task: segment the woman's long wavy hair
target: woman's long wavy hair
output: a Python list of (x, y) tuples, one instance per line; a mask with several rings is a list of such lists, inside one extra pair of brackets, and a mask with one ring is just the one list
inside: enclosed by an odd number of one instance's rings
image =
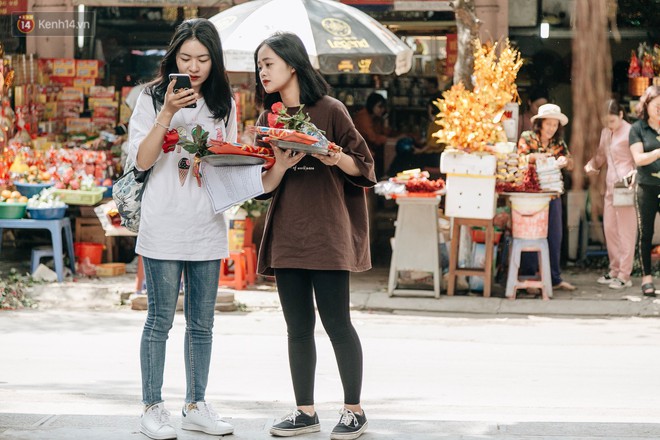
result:
[(648, 122), (649, 117), (648, 108), (649, 103), (654, 99), (660, 95), (660, 86), (649, 86), (645, 91), (641, 98), (639, 103), (636, 107), (636, 111), (638, 118)]
[(219, 33), (215, 27), (209, 20), (202, 18), (197, 18), (183, 21), (176, 29), (165, 55), (161, 61), (158, 74), (155, 79), (147, 85), (147, 89), (158, 106), (162, 106), (167, 88), (169, 84), (169, 73), (179, 73), (176, 61), (176, 57), (183, 43), (192, 39), (199, 41), (209, 52), (212, 64), (209, 76), (202, 85), (201, 93), (214, 119), (227, 121), (231, 110), (232, 92), (224, 64), (222, 48)]
[(273, 104), (282, 100), (279, 92), (269, 94), (265, 92), (261, 83), (257, 62), (258, 53), (262, 46), (267, 45), (289, 66), (295, 69), (300, 90), (300, 104), (312, 105), (324, 96), (328, 94), (330, 87), (320, 73), (313, 68), (302, 40), (296, 34), (285, 32), (279, 32), (264, 40), (256, 49), (254, 55), (256, 78), (256, 93), (257, 101), (263, 104), (265, 109), (270, 109)]

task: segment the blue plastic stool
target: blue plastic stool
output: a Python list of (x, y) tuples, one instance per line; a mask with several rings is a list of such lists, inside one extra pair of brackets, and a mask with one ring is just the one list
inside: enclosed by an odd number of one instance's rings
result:
[[(24, 219), (0, 219), (0, 252), (2, 244), (2, 235), (3, 229), (46, 229), (50, 231), (53, 251), (53, 255), (58, 281), (62, 282), (64, 278), (63, 273), (64, 266), (63, 259), (63, 252), (65, 247), (69, 256), (72, 273), (75, 274), (75, 261), (73, 245), (73, 239), (70, 219), (66, 217), (61, 219), (46, 220)], [(61, 238), (64, 234), (64, 240)]]
[(39, 265), (42, 258), (47, 257), (53, 257), (54, 255), (53, 248), (49, 246), (40, 246), (32, 249), (31, 254), (31, 273), (34, 273)]

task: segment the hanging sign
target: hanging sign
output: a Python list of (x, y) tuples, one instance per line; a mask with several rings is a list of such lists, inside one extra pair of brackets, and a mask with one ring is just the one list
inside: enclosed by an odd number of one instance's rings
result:
[(218, 7), (218, 0), (195, 0), (191, 2), (190, 0), (73, 0), (72, 2), (74, 6), (81, 5), (88, 6), (111, 7), (184, 7), (193, 5), (197, 7)]
[(457, 34), (446, 34), (446, 52), (447, 56), (446, 65), (446, 75), (453, 78), (454, 66), (457, 60), (458, 49), (457, 38)]
[(395, 11), (453, 11), (450, 0), (394, 0), (393, 5)]

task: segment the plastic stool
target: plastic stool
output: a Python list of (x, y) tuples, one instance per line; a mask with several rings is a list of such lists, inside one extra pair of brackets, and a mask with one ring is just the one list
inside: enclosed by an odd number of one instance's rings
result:
[[(63, 252), (65, 246), (69, 256), (71, 271), (75, 275), (75, 262), (73, 244), (73, 238), (70, 219), (67, 216), (61, 219), (47, 220), (23, 219), (0, 219), (0, 251), (2, 243), (2, 232), (4, 228), (11, 229), (46, 229), (50, 231), (54, 254), (55, 270), (57, 274), (58, 282), (63, 282), (64, 278), (64, 265)], [(61, 240), (63, 232), (65, 239)]]
[[(549, 249), (547, 239), (529, 239), (513, 238), (513, 241), (509, 266), (507, 283), (505, 292), (505, 296), (510, 299), (516, 299), (516, 289), (529, 288), (540, 288), (542, 293), (542, 300), (549, 300), (552, 296), (552, 288), (549, 255)], [(522, 252), (538, 252), (540, 271), (540, 279), (536, 280), (520, 280), (518, 275), (521, 259)]]
[(31, 254), (31, 273), (35, 272), (40, 263), (41, 258), (48, 257), (54, 257), (54, 252), (52, 247), (48, 246), (40, 246), (32, 249)]
[[(245, 290), (247, 286), (246, 272), (247, 274), (247, 264), (246, 251), (242, 250), (240, 251), (230, 251), (230, 255), (229, 258), (221, 260), (220, 273), (218, 286), (229, 287), (233, 288), (236, 290)], [(233, 271), (230, 267), (230, 261), (233, 261)]]
[(243, 247), (246, 255), (246, 279), (248, 285), (254, 285), (256, 282), (256, 267), (257, 261), (256, 246), (253, 244)]

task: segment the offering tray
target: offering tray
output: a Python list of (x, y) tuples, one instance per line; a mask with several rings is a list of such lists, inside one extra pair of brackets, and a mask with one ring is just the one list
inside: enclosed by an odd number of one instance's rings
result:
[(243, 154), (215, 154), (202, 157), (201, 161), (213, 166), (230, 166), (253, 165), (266, 165), (269, 161), (268, 159), (262, 156)]
[(271, 139), (270, 143), (275, 146), (282, 149), (289, 150), (297, 151), (306, 153), (315, 154), (329, 155), (329, 149), (325, 147), (316, 146), (312, 145), (294, 142), (285, 141), (281, 140)]

